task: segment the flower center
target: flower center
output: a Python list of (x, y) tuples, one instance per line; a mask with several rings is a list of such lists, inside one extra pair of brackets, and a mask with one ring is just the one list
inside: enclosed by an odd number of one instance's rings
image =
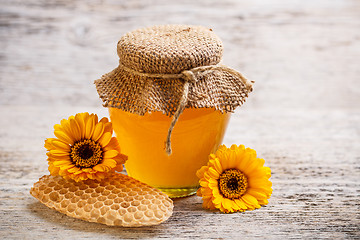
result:
[(70, 156), (72, 161), (75, 165), (76, 167), (85, 168), (90, 168), (95, 166), (102, 160), (103, 156), (103, 152), (101, 147), (100, 144), (92, 140), (88, 139), (84, 140), (83, 140), (76, 143), (71, 147), (71, 151)]
[(246, 191), (248, 187), (248, 183), (247, 178), (242, 172), (236, 169), (228, 169), (223, 172), (220, 176), (219, 181), (219, 189), (221, 194), (226, 198), (233, 199), (237, 199), (241, 197)]

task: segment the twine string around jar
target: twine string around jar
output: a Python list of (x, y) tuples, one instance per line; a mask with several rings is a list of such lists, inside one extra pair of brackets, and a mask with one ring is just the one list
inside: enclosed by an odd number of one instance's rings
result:
[(216, 70), (221, 71), (227, 72), (238, 77), (242, 82), (245, 86), (248, 91), (251, 92), (254, 81), (250, 81), (244, 77), (241, 73), (231, 68), (224, 65), (220, 64), (205, 66), (201, 66), (193, 68), (189, 70), (185, 70), (180, 73), (175, 74), (163, 73), (148, 73), (140, 72), (125, 66), (120, 62), (119, 67), (130, 73), (143, 77), (151, 78), (172, 79), (183, 79), (184, 81), (183, 92), (178, 106), (174, 114), (170, 125), (168, 131), (167, 137), (165, 143), (165, 149), (167, 154), (170, 155), (172, 154), (171, 141), (171, 135), (174, 127), (180, 116), (184, 110), (187, 104), (188, 100), (189, 87), (190, 83), (195, 83), (198, 81), (196, 73)]

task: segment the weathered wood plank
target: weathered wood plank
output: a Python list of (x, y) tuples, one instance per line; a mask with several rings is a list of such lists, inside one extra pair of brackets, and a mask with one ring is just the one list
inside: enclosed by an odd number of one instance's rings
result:
[[(291, 238), (360, 238), (360, 183), (360, 149), (360, 86), (359, 81), (360, 41), (360, 3), (356, 1), (281, 1), (273, 0), (265, 2), (229, 0), (225, 1), (167, 1), (157, 0), (152, 2), (130, 1), (119, 3), (115, 1), (38, 1), (2, 0), (0, 12), (0, 200), (0, 238), (9, 239), (98, 239), (175, 238), (224, 239), (253, 238), (268, 239)], [(52, 136), (53, 125), (60, 120), (78, 112), (89, 111), (107, 117), (107, 110), (102, 108), (92, 81), (117, 66), (116, 44), (119, 37), (130, 29), (162, 23), (185, 23), (209, 26), (223, 39), (225, 47), (224, 63), (240, 70), (257, 83), (247, 103), (233, 117), (224, 141), (226, 145), (241, 144), (254, 148), (272, 169), (273, 195), (268, 206), (251, 212), (228, 214), (206, 211), (201, 208), (201, 198), (195, 196), (175, 200), (174, 215), (166, 222), (158, 226), (134, 229), (111, 227), (70, 218), (45, 207), (29, 194), (30, 187), (41, 176), (48, 173), (43, 139)]]

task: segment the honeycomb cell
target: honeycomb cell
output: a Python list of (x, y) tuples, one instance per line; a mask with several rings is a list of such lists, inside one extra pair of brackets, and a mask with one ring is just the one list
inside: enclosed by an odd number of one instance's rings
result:
[(140, 205), (137, 207), (139, 211), (146, 211), (147, 210), (147, 206), (145, 205)]
[(134, 191), (130, 191), (128, 194), (128, 196), (134, 196), (138, 195), (138, 193)]
[(91, 188), (87, 188), (85, 191), (85, 193), (93, 193), (94, 190)]
[(127, 194), (122, 192), (121, 191), (118, 195), (119, 198), (123, 198), (127, 196)]
[(126, 214), (127, 210), (125, 209), (121, 209), (118, 211), (121, 216), (122, 214), (122, 216)]
[(149, 205), (151, 202), (149, 200), (145, 199), (140, 202), (144, 205)]
[(141, 188), (137, 187), (133, 187), (132, 190), (133, 191), (137, 193), (141, 192), (143, 190)]
[(56, 184), (56, 182), (50, 182), (48, 185), (48, 187), (54, 187)]
[(87, 203), (91, 205), (92, 205), (97, 202), (97, 199), (95, 198), (92, 198), (88, 199)]
[(93, 208), (93, 206), (91, 205), (85, 205), (83, 208), (85, 212), (90, 212)]
[(59, 193), (57, 192), (51, 192), (49, 195), (50, 200), (56, 202), (58, 202), (60, 199)]
[(90, 195), (86, 193), (84, 193), (80, 198), (85, 200), (90, 198)]
[(99, 195), (101, 196), (97, 197), (97, 200), (101, 202), (103, 202), (108, 198), (105, 196)]
[(52, 193), (52, 189), (51, 188), (47, 188), (44, 190), (44, 194), (46, 194), (46, 195), (50, 193), (51, 191)]
[(69, 199), (73, 198), (74, 194), (75, 193), (68, 192), (64, 195), (66, 199)]
[(130, 205), (130, 203), (128, 202), (123, 202), (119, 205), (123, 208), (128, 208)]
[(163, 212), (161, 211), (155, 211), (155, 217), (160, 218), (164, 217), (163, 216)]
[(110, 194), (111, 192), (108, 190), (104, 190), (102, 193), (103, 196), (106, 196)]
[(100, 216), (100, 210), (96, 208), (94, 208), (93, 210), (92, 208), (91, 214), (91, 218), (96, 219), (98, 219)]
[(77, 190), (75, 193), (76, 196), (82, 196), (84, 193), (85, 192), (81, 190)]
[(108, 197), (107, 195), (108, 199), (113, 199), (117, 198), (117, 195), (115, 194), (110, 194)]
[(146, 215), (149, 219), (150, 218), (154, 216), (154, 212), (150, 210), (146, 210), (148, 211), (145, 211), (145, 217)]
[(134, 197), (134, 199), (140, 201), (144, 199), (144, 196), (142, 195), (138, 195)]
[[(67, 189), (62, 188), (60, 189), (59, 190), (59, 194), (63, 195), (67, 193)], [(59, 187), (61, 187), (60, 184)], [(54, 190), (56, 190), (55, 188)]]
[(95, 191), (98, 193), (102, 193), (104, 191), (104, 187), (99, 186), (97, 187), (96, 187)]
[(61, 178), (61, 179), (56, 182), (60, 185), (64, 185), (66, 182), (66, 180)]
[(67, 207), (67, 211), (70, 212), (74, 212), (76, 208), (76, 204), (71, 203), (71, 205), (70, 203)]
[(84, 185), (80, 185), (79, 187), (80, 191), (81, 189), (82, 191), (87, 189), (89, 187), (87, 185), (83, 184)]
[(112, 192), (113, 194), (117, 194), (121, 193), (121, 190), (117, 188), (113, 189)]
[(146, 195), (145, 198), (146, 199), (150, 200), (154, 198), (154, 196), (152, 195)]
[(137, 208), (133, 206), (132, 206), (130, 207), (129, 207), (127, 211), (133, 213), (137, 211)]
[(86, 185), (91, 189), (94, 189), (98, 187), (98, 183), (94, 182), (90, 182), (89, 184)]
[(141, 212), (138, 211), (134, 213), (134, 218), (136, 219), (140, 219), (144, 217), (144, 214)]
[(80, 197), (78, 196), (73, 196), (75, 197), (71, 198), (71, 203), (77, 203), (80, 199)]
[(100, 212), (102, 216), (106, 214), (110, 209), (110, 207), (106, 206), (105, 206), (101, 208), (100, 211)]
[(123, 199), (127, 202), (131, 202), (135, 199), (131, 196), (127, 196)]
[(162, 202), (166, 208), (169, 208), (172, 204), (172, 202), (170, 202), (166, 200)]
[(103, 206), (103, 202), (99, 201), (94, 204), (94, 208), (101, 208)]
[(100, 196), (100, 193), (95, 192), (91, 194), (91, 197), (95, 198)]
[(70, 200), (65, 199), (65, 201), (64, 199), (61, 203), (61, 207), (63, 208), (65, 208), (70, 204)]
[(109, 219), (110, 221), (114, 221), (116, 220), (118, 215), (117, 211), (115, 211), (111, 209), (107, 211), (105, 215), (106, 219)]
[(105, 187), (105, 189), (110, 191), (114, 189), (116, 187), (112, 185), (109, 185)]
[(41, 198), (41, 202), (46, 203), (48, 202), (49, 198), (49, 196), (47, 195), (43, 195)]
[(115, 200), (114, 198), (114, 203), (120, 203), (124, 202), (124, 199), (122, 198), (116, 198)]
[(132, 178), (122, 174), (112, 174), (100, 182), (93, 180), (89, 180), (77, 182), (70, 180), (66, 180), (59, 176), (43, 176), (31, 189), (30, 193), (41, 202), (47, 206), (72, 217), (81, 219), (92, 222), (96, 222), (109, 225), (132, 227), (139, 226), (146, 226), (158, 224), (166, 220), (171, 216), (173, 208), (172, 200), (168, 196), (157, 190)]
[(131, 222), (133, 219), (133, 215), (132, 214), (127, 212), (124, 216), (124, 221), (127, 222)]
[(115, 210), (119, 210), (120, 206), (119, 205), (115, 205), (115, 204), (111, 206), (111, 209)]
[(79, 201), (77, 204), (78, 209), (79, 208), (83, 208), (86, 204), (86, 202), (84, 201)]

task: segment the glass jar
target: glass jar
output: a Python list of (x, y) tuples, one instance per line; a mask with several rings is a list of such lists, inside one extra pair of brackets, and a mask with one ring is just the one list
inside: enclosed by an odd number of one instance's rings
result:
[(173, 198), (186, 196), (194, 194), (198, 188), (199, 184), (196, 172), (199, 168), (207, 163), (209, 154), (214, 152), (221, 143), (230, 117), (230, 113), (222, 113), (212, 108), (188, 108), (184, 110), (174, 128), (171, 136), (172, 144), (172, 154), (168, 155), (165, 150), (165, 141), (172, 118), (159, 112), (146, 113), (142, 116), (124, 111), (116, 108), (109, 108), (109, 112), (112, 124), (123, 153), (127, 155), (129, 159), (125, 165), (128, 175), (161, 190)]

